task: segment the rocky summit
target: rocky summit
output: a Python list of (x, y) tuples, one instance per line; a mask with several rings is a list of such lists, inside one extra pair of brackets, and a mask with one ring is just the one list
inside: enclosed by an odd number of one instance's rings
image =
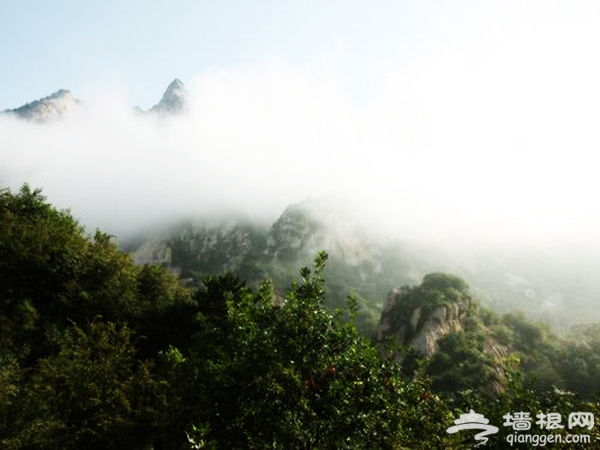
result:
[[(71, 91), (65, 89), (61, 89), (46, 97), (28, 103), (17, 108), (5, 110), (2, 114), (8, 115), (38, 123), (44, 123), (59, 120), (69, 113), (76, 109), (76, 107), (84, 102), (73, 95)], [(139, 114), (144, 115), (150, 113), (160, 116), (168, 116), (181, 114), (187, 110), (188, 106), (188, 93), (184, 85), (181, 80), (176, 79), (169, 84), (160, 101), (147, 111), (137, 107), (133, 109)]]
[(382, 340), (394, 335), (399, 343), (412, 348), (422, 355), (431, 357), (438, 349), (438, 341), (448, 334), (461, 331), (464, 325), (471, 301), (471, 297), (460, 279), (448, 275), (438, 274), (430, 274), (425, 277), (421, 286), (417, 288), (413, 288), (406, 286), (392, 290), (389, 294), (381, 316), (381, 320), (377, 330), (378, 339)]
[(175, 79), (168, 87), (159, 102), (150, 109), (150, 112), (160, 114), (179, 114), (183, 112), (187, 109), (187, 92), (183, 83), (179, 79)]
[(69, 90), (61, 89), (56, 92), (46, 97), (26, 104), (18, 108), (6, 110), (5, 113), (17, 116), (17, 117), (37, 122), (45, 122), (57, 119), (74, 109), (81, 102), (75, 98)]

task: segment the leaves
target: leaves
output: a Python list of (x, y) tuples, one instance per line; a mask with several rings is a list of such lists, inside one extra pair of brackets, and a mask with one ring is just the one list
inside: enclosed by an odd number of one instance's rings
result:
[[(555, 409), (561, 413), (598, 409), (573, 394), (557, 390), (534, 391), (531, 384), (532, 375), (543, 376), (546, 383), (561, 375), (571, 387), (582, 379), (587, 393), (593, 393), (600, 356), (598, 327), (581, 328), (561, 350), (548, 330), (514, 314), (500, 317), (475, 305), (463, 280), (444, 274), (427, 275), (421, 286), (402, 290), (403, 302), (395, 312), (396, 320), (405, 320), (417, 306), (425, 311), (459, 302), (469, 310), (463, 332), (447, 335), (429, 366), (431, 379), (424, 375), (427, 365), (407, 351), (379, 346), (358, 331), (355, 321), (363, 298), (350, 294), (346, 308), (331, 312), (325, 307), (328, 296), (324, 277), (327, 254), (320, 251), (311, 268), (302, 268), (284, 298), (278, 295), (271, 281), (265, 280), (254, 290), (234, 273), (205, 277), (200, 288), (193, 292), (181, 286), (173, 274), (158, 266), (135, 266), (129, 256), (119, 250), (109, 235), (97, 231), (91, 238), (67, 211), (57, 211), (36, 191), (24, 186), (18, 194), (0, 190), (0, 447), (10, 449), (121, 449), (151, 445), (157, 449), (207, 448), (290, 449), (323, 448), (458, 448), (461, 437), (444, 432), (454, 419), (473, 406), (497, 425), (507, 412)], [(520, 359), (514, 354), (502, 360), (504, 391), (484, 400), (474, 384), (490, 381), (497, 373), (497, 362), (488, 353), (488, 338), (506, 345), (519, 345)], [(542, 369), (523, 377), (521, 360)], [(446, 384), (450, 391), (441, 396), (431, 388)]]
[(229, 275), (209, 280), (206, 291), (199, 300), (203, 326), (196, 340), (199, 344), (191, 355), (190, 364), (195, 365), (200, 378), (211, 382), (199, 386), (204, 404), (198, 408), (196, 424), (209, 424), (208, 437), (228, 448), (329, 448), (390, 448), (399, 436), (400, 412), (394, 396), (403, 384), (392, 360), (384, 363), (378, 349), (357, 331), (354, 325), (342, 322), (324, 308), (325, 292), (323, 275), (327, 254), (321, 253), (316, 256), (314, 267), (301, 269), (299, 278), (283, 301), (276, 301), (269, 283), (265, 282), (256, 293), (241, 286)]

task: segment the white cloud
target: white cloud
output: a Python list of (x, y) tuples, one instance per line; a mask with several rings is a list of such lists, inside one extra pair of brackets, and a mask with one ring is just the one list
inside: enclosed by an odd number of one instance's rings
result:
[[(448, 40), (443, 33), (421, 53), (413, 53), (404, 61), (386, 61), (375, 96), (358, 104), (349, 100), (347, 78), (336, 61), (300, 67), (277, 61), (235, 69), (206, 71), (186, 83), (192, 97), (190, 115), (162, 121), (133, 115), (122, 88), (92, 90), (91, 101), (64, 121), (40, 126), (6, 119), (0, 120), (0, 177), (16, 190), (23, 181), (43, 188), (50, 201), (69, 208), (89, 226), (124, 231), (155, 221), (210, 211), (239, 211), (273, 219), (287, 204), (325, 193), (352, 198), (364, 214), (380, 224), (436, 235), (451, 232), (509, 238), (591, 236), (600, 223), (600, 214), (594, 210), (595, 196), (600, 187), (596, 177), (600, 91), (600, 66), (593, 54), (597, 32), (584, 13), (580, 22), (565, 20), (557, 10), (538, 17), (526, 8), (513, 19), (504, 14), (495, 19), (493, 8), (480, 25)], [(334, 60), (339, 61), (346, 48), (338, 44)]]

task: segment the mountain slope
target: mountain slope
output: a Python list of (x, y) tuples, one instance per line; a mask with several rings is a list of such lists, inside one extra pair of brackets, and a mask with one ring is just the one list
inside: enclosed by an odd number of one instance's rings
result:
[[(75, 109), (82, 101), (74, 97), (70, 90), (61, 89), (50, 95), (13, 109), (7, 109), (2, 113), (38, 123), (48, 122), (60, 119)], [(138, 107), (134, 108), (138, 113), (143, 114), (150, 113), (162, 116), (178, 115), (186, 111), (188, 107), (188, 94), (183, 83), (179, 79), (175, 79), (168, 86), (159, 102), (147, 111), (145, 111)]]
[(38, 122), (45, 122), (58, 119), (74, 109), (81, 102), (75, 98), (69, 90), (61, 89), (56, 92), (46, 97), (26, 104), (20, 107), (14, 109), (6, 110), (5, 113), (16, 115), (17, 117)]
[[(279, 292), (283, 294), (301, 267), (308, 266), (320, 250), (325, 250), (329, 256), (326, 272), (326, 283), (329, 307), (344, 307), (349, 293), (353, 292), (357, 297), (361, 311), (359, 320), (368, 333), (373, 333), (383, 302), (388, 292), (399, 283), (415, 283), (413, 261), (400, 243), (382, 243), (359, 226), (355, 226), (343, 217), (343, 212), (333, 210), (318, 201), (307, 201), (287, 207), (271, 227), (239, 219), (201, 219), (183, 222), (164, 233), (147, 237), (136, 242), (125, 243), (124, 248), (132, 253), (135, 261), (139, 263), (151, 263), (158, 262), (181, 274), (183, 278), (199, 283), (204, 276), (229, 271), (236, 273), (255, 285), (265, 276), (271, 278)], [(338, 223), (346, 223), (341, 228)]]
[(161, 115), (175, 115), (184, 112), (187, 108), (187, 92), (183, 83), (178, 79), (176, 79), (170, 83), (159, 102), (150, 109), (149, 112)]
[(370, 230), (360, 226), (345, 211), (334, 208), (329, 203), (315, 199), (288, 206), (270, 226), (247, 221), (204, 219), (180, 224), (161, 234), (143, 238), (136, 243), (126, 243), (126, 249), (133, 252), (138, 263), (159, 262), (198, 282), (204, 276), (229, 270), (238, 273), (252, 284), (267, 274), (282, 291), (301, 267), (309, 265), (318, 251), (324, 250), (330, 255), (326, 271), (329, 307), (345, 306), (347, 295), (352, 292), (357, 295), (370, 332), (374, 332), (386, 299), (391, 290), (403, 285), (416, 285), (428, 273), (452, 273), (467, 281), (474, 295), (485, 305), (501, 313), (517, 310), (548, 323), (561, 332), (565, 332), (576, 323), (600, 320), (595, 304), (600, 285), (592, 276), (599, 263), (596, 255), (590, 255), (585, 264), (574, 265), (568, 260), (556, 260), (551, 249), (504, 249), (468, 246), (461, 247), (462, 243), (449, 243), (445, 249), (429, 243), (413, 243), (408, 236), (405, 240), (381, 237)]

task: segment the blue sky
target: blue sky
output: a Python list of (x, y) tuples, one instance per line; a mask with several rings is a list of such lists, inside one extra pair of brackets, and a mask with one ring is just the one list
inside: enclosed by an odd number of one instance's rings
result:
[[(276, 215), (286, 205), (323, 192), (359, 199), (363, 209), (381, 222), (411, 224), (413, 231), (443, 226), (464, 232), (511, 236), (596, 236), (600, 221), (597, 207), (600, 124), (600, 1), (505, 0), (407, 1), (115, 1), (0, 1), (0, 109), (14, 108), (65, 87), (89, 106), (64, 122), (42, 127), (0, 120), (0, 182), (16, 187), (26, 181), (44, 188), (51, 200), (78, 211), (88, 224), (135, 223), (127, 213), (148, 219), (188, 210), (190, 204), (223, 205)], [(182, 79), (191, 92), (194, 109), (189, 117), (155, 127), (131, 115), (130, 106), (151, 107), (174, 78)], [(119, 196), (106, 196), (105, 181), (110, 180)], [(401, 218), (390, 212), (400, 203)]]
[(185, 80), (214, 68), (247, 66), (271, 60), (277, 60), (300, 66), (326, 60), (335, 66), (346, 84), (348, 95), (364, 99), (377, 84), (388, 66), (409, 64), (413, 58), (428, 57), (428, 53), (456, 40), (465, 40), (468, 47), (485, 33), (488, 25), (511, 17), (518, 2), (507, 2), (514, 7), (500, 8), (492, 2), (397, 1), (387, 0), (372, 2), (349, 0), (286, 2), (269, 0), (247, 1), (204, 1), (108, 0), (100, 2), (24, 0), (18, 1), (0, 1), (0, 54), (5, 62), (0, 78), (0, 108), (16, 107), (26, 101), (44, 96), (61, 88), (72, 89), (76, 95), (92, 87), (117, 85), (133, 102), (146, 107), (156, 100), (157, 94), (175, 77)]
[(273, 59), (282, 59), (295, 64), (303, 64), (333, 55), (343, 45), (342, 66), (352, 72), (348, 78), (350, 82), (368, 74), (362, 67), (374, 63), (379, 59), (393, 58), (412, 21), (424, 19), (410, 15), (415, 2), (387, 2), (314, 1), (292, 2), (262, 1), (141, 1), (137, 0), (92, 2), (60, 0), (52, 2), (26, 0), (17, 2), (5, 1), (0, 3), (0, 54), (5, 62), (0, 75), (0, 108), (15, 107), (29, 100), (46, 95), (60, 88), (69, 88), (77, 93), (90, 85), (119, 84), (135, 103), (149, 107), (169, 81), (176, 77), (185, 80), (213, 67), (233, 67)]

